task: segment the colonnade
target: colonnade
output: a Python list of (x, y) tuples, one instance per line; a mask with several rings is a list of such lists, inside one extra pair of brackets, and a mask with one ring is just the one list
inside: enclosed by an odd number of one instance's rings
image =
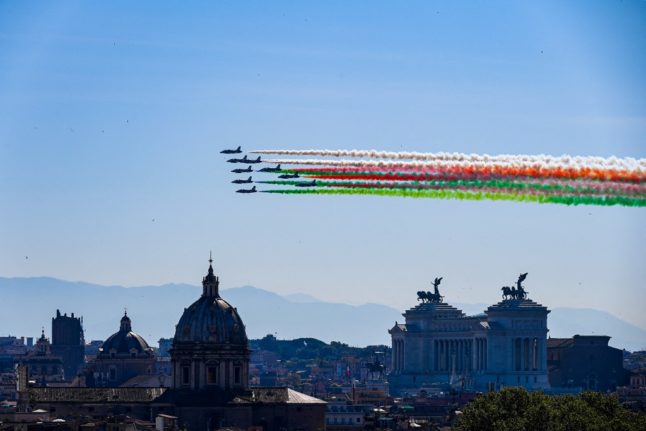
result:
[[(433, 349), (433, 363), (431, 364), (433, 371), (442, 371), (460, 373), (468, 370), (481, 369), (486, 369), (486, 339), (442, 339), (438, 340), (434, 340)], [(474, 368), (475, 365), (481, 368)]]
[(404, 340), (393, 340), (393, 344), (392, 346), (393, 350), (392, 354), (393, 356), (393, 371), (400, 371), (404, 370), (405, 357)]
[(475, 341), (475, 364), (474, 370), (478, 371), (482, 371), (487, 369), (488, 364), (487, 351), (487, 338), (476, 338)]
[(542, 346), (541, 341), (534, 337), (516, 337), (512, 339), (513, 365), (513, 369), (516, 371), (534, 371), (541, 368), (542, 352)]

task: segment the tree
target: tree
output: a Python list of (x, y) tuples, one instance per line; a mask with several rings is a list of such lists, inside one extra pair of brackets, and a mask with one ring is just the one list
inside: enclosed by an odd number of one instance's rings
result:
[(539, 431), (618, 430), (646, 430), (646, 416), (631, 412), (622, 407), (615, 396), (592, 392), (586, 392), (576, 395), (549, 396), (539, 392), (529, 392), (522, 388), (506, 388), (498, 392), (491, 392), (480, 396), (465, 408), (455, 425), (455, 429), (463, 431), (475, 430), (480, 431), (515, 430)]

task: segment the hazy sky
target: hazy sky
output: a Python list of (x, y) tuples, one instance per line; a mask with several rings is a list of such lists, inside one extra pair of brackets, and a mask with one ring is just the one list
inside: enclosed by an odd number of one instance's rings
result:
[(473, 202), (349, 196), (235, 195), (229, 166), (218, 152), (225, 147), (362, 149), (646, 157), (646, 1), (362, 2), (206, 2), (189, 6), (175, 2), (0, 2), (0, 276), (52, 276), (64, 279), (131, 286), (175, 282), (200, 283), (211, 249), (224, 288), (250, 284), (280, 293), (304, 292), (331, 301), (387, 303), (403, 309), (415, 304), (416, 290), (429, 289), (431, 278), (444, 275), (443, 291), (448, 301), (493, 303), (500, 299), (500, 287), (512, 283), (520, 272), (530, 272), (526, 284), (531, 298), (550, 307), (569, 306), (603, 309), (645, 328), (646, 210), (637, 208), (572, 207), (504, 202)]

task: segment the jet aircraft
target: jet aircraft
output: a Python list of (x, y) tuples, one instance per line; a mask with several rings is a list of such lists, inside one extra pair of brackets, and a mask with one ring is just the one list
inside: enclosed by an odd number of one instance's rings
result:
[(254, 186), (250, 189), (240, 189), (235, 192), (239, 193), (257, 193), (256, 186)]
[(232, 163), (248, 163), (248, 158), (245, 154), (243, 158), (232, 158), (227, 160), (227, 162)]
[(220, 153), (223, 154), (237, 154), (242, 152), (241, 150), (241, 146), (239, 146), (235, 149), (226, 149), (221, 151)]
[(251, 166), (247, 166), (249, 167), (245, 169), (240, 168), (234, 169), (230, 172), (237, 173), (248, 173), (253, 172)]
[(297, 187), (313, 187), (317, 185), (316, 182), (316, 180), (312, 180), (311, 182), (300, 182), (294, 185)]
[(237, 184), (242, 184), (253, 183), (252, 178), (253, 177), (249, 176), (248, 179), (237, 179), (232, 181), (232, 183)]
[(278, 178), (285, 179), (299, 178), (301, 176), (297, 173), (293, 173), (295, 174), (283, 174), (278, 176)]
[(259, 155), (257, 159), (248, 159), (247, 155), (245, 155), (242, 159), (238, 158), (234, 158), (227, 160), (227, 162), (232, 163), (243, 163), (247, 164), (248, 163), (253, 163), (253, 164), (257, 163), (261, 163), (261, 159)]
[(281, 170), (281, 166), (279, 163), (277, 166), (273, 168), (271, 167), (266, 167), (259, 170), (258, 172), (264, 172), (271, 173), (280, 172)]

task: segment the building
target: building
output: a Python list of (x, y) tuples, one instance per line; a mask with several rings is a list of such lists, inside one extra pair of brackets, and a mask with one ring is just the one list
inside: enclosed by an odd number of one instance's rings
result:
[(247, 346), (248, 342), (244, 326), (236, 308), (219, 296), (219, 279), (214, 274), (210, 264), (208, 273), (203, 279), (203, 292), (201, 297), (186, 309), (178, 322), (170, 353), (173, 371), (173, 388), (199, 390), (215, 388), (226, 390), (244, 390), (248, 388), (250, 351)]
[[(14, 372), (14, 368), (17, 357), (25, 355), (34, 348), (25, 344), (25, 337), (18, 338), (14, 336), (2, 336), (0, 339), (0, 373), (10, 373)], [(26, 340), (33, 339), (32, 337), (28, 337)]]
[(43, 330), (41, 336), (37, 341), (35, 349), (29, 352), (18, 360), (19, 364), (26, 366), (28, 379), (33, 381), (37, 386), (46, 386), (52, 383), (60, 383), (64, 381), (64, 369), (61, 357), (54, 355), (51, 350), (50, 340), (46, 338)]
[(333, 399), (327, 400), (326, 421), (327, 430), (360, 429), (364, 429), (366, 422), (365, 417), (372, 412), (375, 406), (370, 404), (355, 404), (347, 400), (341, 399)]
[(422, 302), (404, 313), (405, 323), (397, 323), (389, 330), (392, 340), (392, 358), (393, 368), (389, 376), (390, 387), (393, 394), (414, 393), (425, 387), (440, 386), (477, 390), (499, 389), (504, 386), (521, 386), (531, 390), (544, 390), (549, 388), (547, 372), (547, 308), (527, 298), (527, 294), (522, 285), (526, 273), (517, 280), (518, 289), (505, 287), (503, 300), (487, 309), (483, 315), (467, 316), (460, 310), (444, 302), (437, 287), (440, 279), (436, 279), (434, 292), (418, 292), (418, 299)]
[(623, 366), (623, 351), (609, 346), (610, 336), (592, 336), (576, 335), (571, 338), (551, 338), (547, 339), (548, 347), (548, 355), (549, 379), (551, 387), (570, 388), (579, 388), (583, 390), (606, 391), (614, 391), (617, 386), (628, 384), (628, 375)]
[(630, 372), (629, 385), (618, 387), (616, 391), (620, 401), (624, 406), (630, 408), (635, 411), (646, 412), (646, 369), (641, 369)]
[[(248, 387), (250, 353), (244, 324), (236, 309), (220, 296), (218, 280), (210, 262), (208, 273), (202, 280), (203, 294), (186, 309), (178, 322), (170, 351), (172, 376), (169, 387), (73, 387), (41, 388), (28, 387), (24, 378), (19, 378), (18, 389), (19, 411), (47, 410), (52, 416), (71, 418), (88, 417), (96, 421), (123, 415), (142, 420), (149, 420), (158, 416), (177, 417), (177, 427), (193, 430), (214, 430), (222, 428), (261, 429), (265, 431), (292, 430), (313, 431), (325, 429), (325, 402), (285, 387)], [(123, 316), (120, 331), (105, 341), (102, 354), (108, 355), (106, 359), (118, 359), (117, 353), (126, 351), (136, 355), (147, 346), (143, 340), (131, 335), (130, 318)], [(20, 369), (18, 374), (24, 376), (24, 369)], [(121, 343), (125, 343), (126, 349), (121, 349)]]
[(52, 336), (51, 345), (52, 353), (62, 359), (64, 368), (65, 380), (72, 380), (78, 373), (84, 364), (85, 347), (84, 334), (82, 323), (82, 318), (74, 316), (74, 312), (68, 317), (66, 313), (62, 315), (58, 309), (55, 318), (52, 318)]
[(112, 335), (102, 344), (96, 357), (88, 366), (86, 381), (87, 386), (97, 386), (111, 387), (120, 386), (134, 377), (154, 374), (156, 367), (156, 362), (154, 352), (143, 337), (132, 331), (131, 321), (126, 312), (120, 321), (120, 330)]

